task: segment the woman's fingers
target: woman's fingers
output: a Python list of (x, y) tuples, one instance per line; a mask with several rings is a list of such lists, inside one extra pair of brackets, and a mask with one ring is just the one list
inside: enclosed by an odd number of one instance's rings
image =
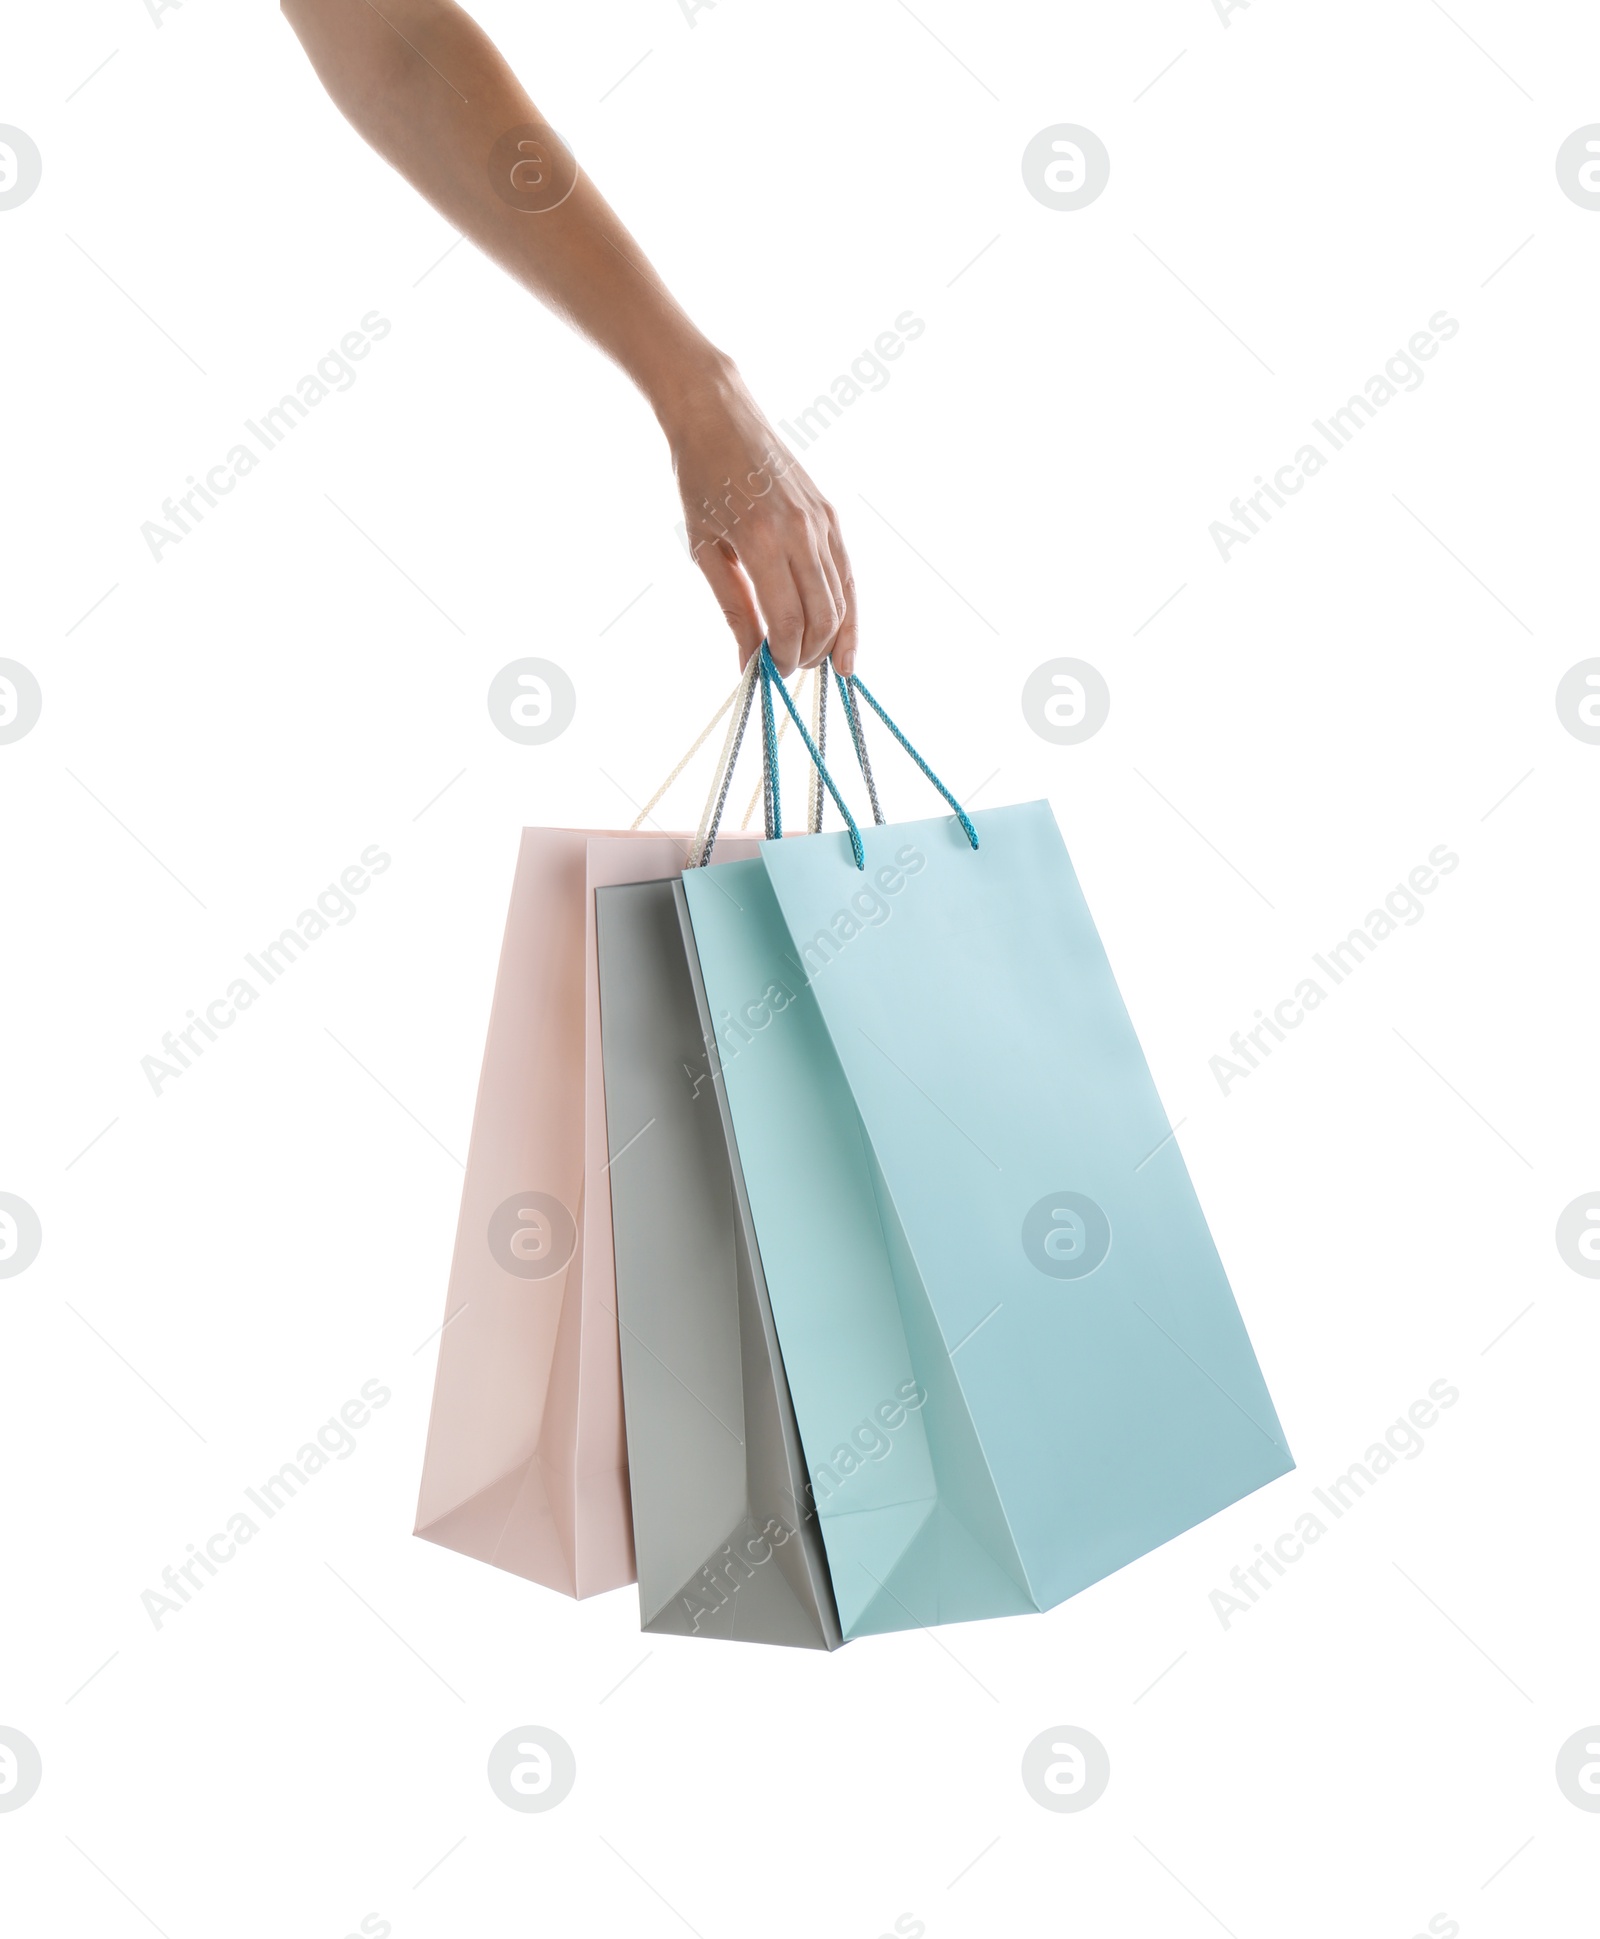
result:
[(855, 652), (854, 587), (834, 512), (805, 472), (785, 451), (742, 387), (730, 382), (697, 403), (669, 433), (688, 531), (700, 535), (693, 552), (734, 632), (744, 665), (764, 635), (778, 671), (787, 677), (821, 662), (841, 642)]
[(858, 641), (857, 591), (853, 572), (836, 520), (830, 507), (827, 539), (829, 556), (838, 576), (843, 617), (832, 650), (833, 663), (840, 676), (849, 676), (854, 670)]
[(802, 608), (803, 624), (796, 665), (808, 668), (827, 656), (844, 616), (842, 593), (828, 557), (825, 538), (820, 525), (801, 513), (791, 521), (785, 534), (788, 571)]
[(738, 642), (741, 670), (765, 637), (779, 673), (788, 678), (798, 669), (819, 664), (837, 645), (847, 643), (853, 657), (856, 636), (853, 579), (836, 530), (813, 539), (809, 524), (801, 523), (799, 532), (788, 545), (770, 539), (749, 541), (740, 551), (726, 538), (707, 538), (696, 547), (695, 558)]
[(763, 639), (763, 626), (755, 595), (731, 545), (719, 538), (707, 538), (696, 546), (694, 556), (734, 634), (739, 649), (739, 665), (742, 672)]
[(740, 555), (751, 579), (765, 624), (765, 633), (777, 671), (786, 678), (799, 666), (808, 623), (807, 608), (785, 552), (763, 547), (752, 556)]

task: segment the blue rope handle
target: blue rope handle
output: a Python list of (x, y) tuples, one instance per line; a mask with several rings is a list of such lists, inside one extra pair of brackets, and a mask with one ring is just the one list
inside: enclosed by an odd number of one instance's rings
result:
[(775, 741), (772, 728), (771, 694), (774, 684), (796, 726), (812, 760), (847, 825), (857, 868), (864, 871), (864, 849), (858, 827), (845, 804), (819, 750), (795, 707), (792, 699), (777, 672), (767, 644), (764, 640), (761, 649), (761, 668), (764, 714), (768, 742), (774, 804), (774, 836), (781, 836), (781, 816), (777, 806), (778, 789)]
[(854, 737), (860, 747), (859, 720), (852, 706), (851, 693), (856, 690), (865, 698), (919, 768), (953, 809), (974, 850), (979, 848), (979, 838), (971, 821), (960, 805), (857, 675), (840, 676), (834, 671)]
[(781, 806), (778, 784), (777, 749), (772, 700), (772, 679), (768, 670), (770, 659), (763, 642), (761, 663), (759, 668), (762, 694), (764, 830), (767, 839), (777, 839), (782, 835)]

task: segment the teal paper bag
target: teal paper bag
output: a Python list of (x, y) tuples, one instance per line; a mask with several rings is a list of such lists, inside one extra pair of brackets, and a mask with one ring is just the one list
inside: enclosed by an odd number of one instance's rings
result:
[(741, 861), (685, 872), (683, 882), (752, 1216), (844, 1637), (931, 1623), (1023, 1612), (1036, 1607), (931, 1318), (918, 1274), (903, 1245), (890, 1243), (895, 1221), (852, 1097), (762, 863)]
[(885, 1199), (885, 1231), (910, 1253), (941, 1350), (955, 1377), (1035, 1601), (1045, 1608), (1292, 1469), (1292, 1458), (1197, 1199), (1049, 806), (1040, 802), (975, 814), (976, 850), (953, 818), (864, 831), (865, 872), (842, 835), (762, 846), (764, 865), (863, 1124)]
[(977, 848), (953, 818), (764, 844), (761, 857), (684, 879), (772, 1302), (845, 1635), (1050, 1606), (1292, 1469), (1293, 1461), (1178, 1149), (1048, 805), (1037, 803), (972, 816)]

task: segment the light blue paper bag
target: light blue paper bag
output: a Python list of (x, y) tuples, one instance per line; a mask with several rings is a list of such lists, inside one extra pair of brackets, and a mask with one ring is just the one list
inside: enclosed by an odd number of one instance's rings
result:
[(1048, 804), (1039, 802), (973, 815), (763, 844), (761, 859), (686, 874), (688, 901), (771, 1299), (845, 1635), (1048, 1607), (1292, 1469), (1292, 1459), (1197, 1200)]

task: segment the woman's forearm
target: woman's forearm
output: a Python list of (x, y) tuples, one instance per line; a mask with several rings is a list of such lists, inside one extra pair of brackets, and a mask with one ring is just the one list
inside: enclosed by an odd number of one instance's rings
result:
[(282, 0), (282, 7), (329, 94), (357, 131), (443, 215), (528, 289), (611, 357), (636, 383), (665, 425), (691, 404), (694, 394), (725, 379), (730, 367), (678, 306), (616, 215), (576, 163), (480, 27), (451, 0), (382, 0), (381, 14), (366, 0)]
[(361, 135), (466, 236), (618, 364), (648, 399), (668, 439), (693, 556), (738, 642), (742, 665), (766, 637), (781, 672), (832, 655), (841, 674), (852, 671), (857, 637), (854, 582), (835, 514), (751, 398), (732, 362), (694, 326), (477, 24), (449, 0), (373, 0), (280, 0), (329, 95)]

